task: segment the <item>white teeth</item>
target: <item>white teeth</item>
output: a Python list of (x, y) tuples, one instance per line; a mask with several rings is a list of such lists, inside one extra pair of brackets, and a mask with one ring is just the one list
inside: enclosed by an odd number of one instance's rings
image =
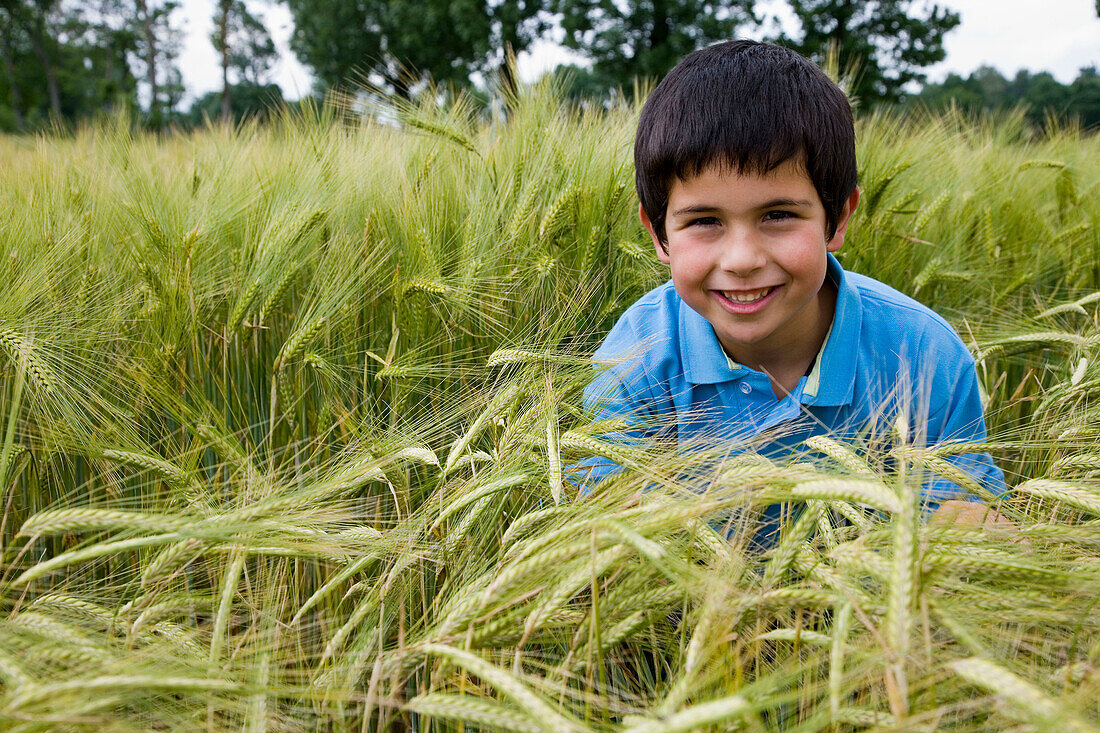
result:
[(772, 288), (769, 287), (751, 291), (723, 291), (724, 297), (731, 301), (745, 304), (754, 302), (760, 300), (771, 292)]

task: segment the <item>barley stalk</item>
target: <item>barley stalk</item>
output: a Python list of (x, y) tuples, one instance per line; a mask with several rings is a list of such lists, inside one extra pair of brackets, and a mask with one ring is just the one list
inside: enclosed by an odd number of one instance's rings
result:
[(547, 396), (547, 417), (546, 426), (547, 458), (549, 466), (549, 488), (555, 504), (561, 504), (563, 489), (562, 464), (558, 441), (559, 421), (555, 395), (548, 376), (546, 380)]
[(491, 729), (496, 728), (523, 733), (539, 733), (546, 728), (533, 721), (526, 715), (492, 701), (467, 695), (459, 695), (437, 692), (418, 696), (405, 705), (405, 709), (415, 712), (425, 717), (456, 721), (461, 724), (470, 725)]
[(470, 653), (441, 644), (429, 644), (424, 646), (423, 651), (429, 655), (441, 657), (473, 674), (502, 692), (510, 698), (545, 731), (565, 732), (587, 730), (579, 721), (566, 718), (538, 696), (519, 678), (497, 667)]
[(954, 672), (972, 684), (996, 695), (1026, 720), (1037, 722), (1047, 726), (1063, 726), (1072, 731), (1083, 733), (1097, 733), (1100, 729), (1074, 714), (1062, 703), (1052, 698), (1035, 685), (1021, 678), (989, 660), (977, 657), (958, 660), (949, 665)]
[(12, 364), (21, 365), (39, 395), (45, 398), (57, 393), (58, 387), (58, 381), (53, 371), (39, 355), (32, 341), (11, 329), (0, 329), (0, 348), (7, 353)]
[(649, 720), (628, 726), (623, 730), (629, 733), (669, 733), (683, 731), (695, 731), (706, 727), (724, 724), (728, 726), (731, 721), (740, 718), (754, 709), (748, 700), (738, 695), (735, 695), (694, 705), (656, 720)]
[(1049, 479), (1032, 479), (1019, 484), (1015, 489), (1018, 493), (1056, 500), (1084, 512), (1095, 515), (1100, 515), (1100, 494), (1083, 485)]

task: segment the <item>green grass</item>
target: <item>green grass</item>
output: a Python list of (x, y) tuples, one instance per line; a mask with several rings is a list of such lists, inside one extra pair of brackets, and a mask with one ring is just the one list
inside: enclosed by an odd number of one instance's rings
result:
[[(913, 295), (950, 318), (978, 357), (994, 451), (1015, 490), (1002, 506), (1020, 530), (925, 526), (905, 499), (944, 451), (897, 453), (903, 473), (878, 473), (842, 445), (814, 444), (822, 462), (779, 465), (749, 457), (712, 461), (704, 494), (684, 479), (685, 457), (602, 444), (578, 405), (589, 353), (628, 304), (665, 277), (636, 218), (630, 149), (636, 109), (569, 113), (549, 88), (526, 91), (507, 120), (480, 121), (470, 107), (404, 109), (391, 124), (360, 120), (334, 105), (272, 124), (160, 138), (105, 124), (65, 138), (0, 138), (0, 257), (6, 276), (0, 296), (0, 477), (4, 506), (0, 529), (0, 725), (11, 730), (361, 730), (386, 728), (540, 730), (963, 730), (1100, 729), (1100, 232), (1100, 139), (1071, 130), (1031, 140), (1019, 116), (978, 125), (956, 117), (862, 119), (858, 139), (863, 197), (840, 260)], [(612, 451), (628, 469), (579, 503), (561, 467), (596, 450)], [(764, 555), (746, 550), (753, 514), (765, 500), (797, 505), (776, 548)], [(711, 526), (731, 517), (739, 528), (727, 542)]]

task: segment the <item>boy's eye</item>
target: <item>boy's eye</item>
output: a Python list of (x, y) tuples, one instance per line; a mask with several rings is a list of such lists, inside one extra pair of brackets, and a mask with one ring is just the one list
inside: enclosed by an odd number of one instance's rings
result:
[(791, 218), (795, 216), (792, 212), (783, 210), (774, 210), (766, 213), (763, 218), (767, 221), (780, 221)]
[(717, 225), (719, 223), (717, 217), (701, 217), (691, 220), (690, 226), (701, 226), (705, 227)]

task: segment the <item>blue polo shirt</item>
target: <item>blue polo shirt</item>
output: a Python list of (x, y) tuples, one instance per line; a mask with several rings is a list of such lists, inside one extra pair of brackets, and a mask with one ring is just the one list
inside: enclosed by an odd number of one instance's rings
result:
[[(624, 418), (630, 427), (623, 438), (674, 440), (681, 446), (729, 442), (731, 446), (750, 444), (766, 455), (778, 457), (811, 436), (826, 434), (854, 440), (890, 436), (899, 413), (909, 416), (911, 442), (930, 446), (949, 440), (982, 441), (987, 437), (973, 358), (953, 328), (934, 311), (871, 277), (845, 272), (830, 253), (827, 272), (838, 293), (833, 323), (811, 371), (782, 399), (775, 398), (768, 375), (732, 361), (723, 350), (710, 323), (680, 299), (670, 281), (650, 291), (627, 309), (594, 355), (599, 373), (584, 391), (585, 408), (597, 419)], [(1004, 475), (987, 453), (951, 457), (951, 462), (967, 471), (994, 494), (1005, 493)], [(970, 496), (948, 480), (931, 475), (923, 487), (922, 498), (930, 508), (948, 499)], [(620, 467), (596, 456), (573, 466), (575, 479), (588, 486)]]

